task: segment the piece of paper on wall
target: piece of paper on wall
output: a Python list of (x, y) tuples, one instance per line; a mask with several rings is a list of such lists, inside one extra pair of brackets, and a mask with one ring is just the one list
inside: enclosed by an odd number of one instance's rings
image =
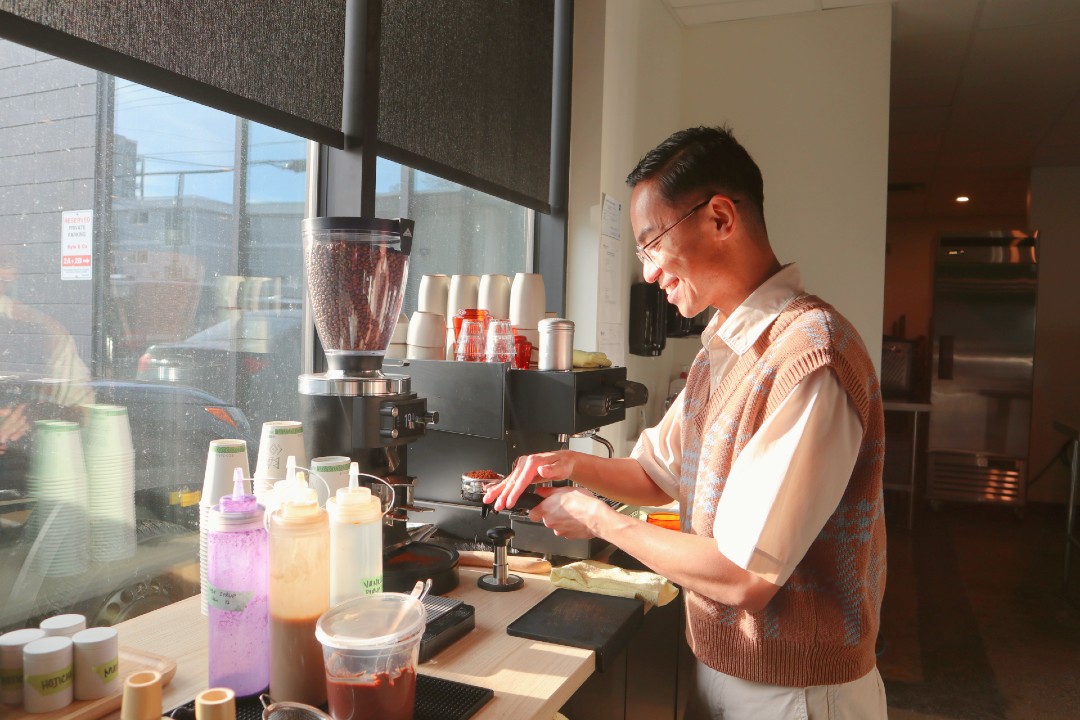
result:
[(598, 323), (598, 350), (606, 354), (614, 366), (625, 366), (626, 362), (626, 333), (621, 323)]
[(601, 235), (609, 237), (617, 241), (621, 240), (621, 226), (622, 204), (617, 200), (604, 193), (602, 200)]
[(599, 313), (599, 323), (617, 324), (622, 322), (622, 308), (624, 301), (623, 264), (621, 243), (615, 239), (602, 235), (600, 239), (600, 265), (598, 293)]
[(62, 211), (61, 248), (61, 263), (60, 274), (61, 280), (83, 280), (92, 279), (93, 212), (94, 210)]

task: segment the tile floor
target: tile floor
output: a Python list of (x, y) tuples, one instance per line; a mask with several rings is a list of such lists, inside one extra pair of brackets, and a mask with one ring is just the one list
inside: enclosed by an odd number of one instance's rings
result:
[(885, 681), (892, 720), (1049, 720), (1080, 717), (1080, 553), (1074, 553), (1071, 582), (1066, 590), (1063, 585), (1065, 507), (1030, 505), (1021, 516), (1003, 507), (946, 504), (936, 511), (920, 503), (911, 532), (906, 527), (906, 496), (887, 494), (889, 540), (889, 575), (882, 617), (883, 643), (878, 664)]

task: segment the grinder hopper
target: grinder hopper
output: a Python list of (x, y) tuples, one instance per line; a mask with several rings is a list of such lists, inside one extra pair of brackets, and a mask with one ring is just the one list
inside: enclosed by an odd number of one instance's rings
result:
[(360, 375), (379, 371), (399, 315), (404, 296), (413, 232), (413, 221), (405, 219), (392, 220), (355, 217), (318, 217), (303, 220), (305, 272), (315, 324), (326, 356), (329, 374)]

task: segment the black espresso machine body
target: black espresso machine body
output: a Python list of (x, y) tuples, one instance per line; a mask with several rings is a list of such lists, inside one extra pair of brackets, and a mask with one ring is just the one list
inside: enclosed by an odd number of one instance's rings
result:
[[(486, 543), (486, 531), (494, 526), (510, 524), (515, 530), (515, 548), (573, 557), (591, 557), (602, 546), (594, 541), (569, 541), (555, 536), (550, 530), (519, 515), (485, 514), (480, 503), (462, 497), (462, 474), (483, 469), (508, 474), (519, 456), (565, 448), (570, 437), (593, 434), (601, 427), (624, 420), (626, 409), (647, 402), (647, 389), (641, 384), (627, 381), (625, 367), (547, 371), (513, 369), (510, 363), (483, 363), (404, 360), (401, 371), (410, 374), (414, 389), (427, 399), (429, 411), (438, 413), (439, 425), (428, 427), (423, 441), (409, 447), (409, 472), (416, 477), (414, 504), (434, 511), (424, 519), (434, 523), (442, 532), (479, 543)], [(387, 360), (387, 369), (396, 372), (395, 368)]]

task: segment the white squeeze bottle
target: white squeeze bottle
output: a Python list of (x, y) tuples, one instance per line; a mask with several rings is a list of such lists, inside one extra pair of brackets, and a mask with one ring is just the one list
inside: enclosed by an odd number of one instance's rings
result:
[(335, 497), (328, 500), (326, 507), (330, 521), (330, 598), (331, 606), (361, 595), (382, 592), (382, 511), (380, 499), (358, 483), (358, 464), (354, 461), (350, 466), (348, 487), (338, 489)]

